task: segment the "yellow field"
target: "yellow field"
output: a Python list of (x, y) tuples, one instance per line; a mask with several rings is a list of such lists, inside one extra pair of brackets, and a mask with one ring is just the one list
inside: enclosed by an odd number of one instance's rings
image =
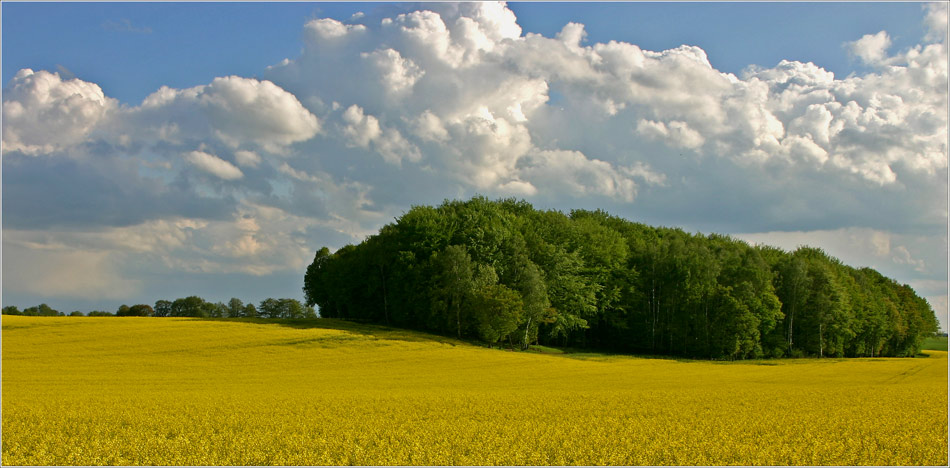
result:
[(947, 388), (947, 352), (929, 352), (930, 358), (903, 359), (795, 360), (730, 363), (686, 362), (619, 357), (579, 359), (485, 349), (422, 334), (323, 321), (318, 329), (269, 323), (162, 318), (2, 317), (2, 463), (40, 465), (290, 465), (405, 464), (462, 465), (687, 464), (946, 465), (948, 461)]

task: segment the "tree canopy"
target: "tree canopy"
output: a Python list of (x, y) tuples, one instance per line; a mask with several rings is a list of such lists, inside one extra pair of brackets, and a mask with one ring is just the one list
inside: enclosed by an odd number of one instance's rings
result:
[(727, 236), (691, 234), (675, 228), (653, 227), (612, 216), (602, 211), (575, 210), (568, 213), (537, 210), (525, 201), (476, 198), (466, 201), (446, 201), (438, 207), (417, 206), (358, 245), (348, 245), (332, 253), (325, 247), (318, 250), (303, 279), (306, 304), (319, 306), (320, 316), (374, 322), (481, 340), (491, 345), (505, 341), (525, 347), (532, 343), (565, 345), (631, 352), (725, 359), (795, 356), (910, 356), (918, 352), (923, 338), (938, 330), (934, 311), (910, 288), (869, 269), (849, 267), (817, 248), (803, 247), (791, 253), (769, 246), (753, 246)]

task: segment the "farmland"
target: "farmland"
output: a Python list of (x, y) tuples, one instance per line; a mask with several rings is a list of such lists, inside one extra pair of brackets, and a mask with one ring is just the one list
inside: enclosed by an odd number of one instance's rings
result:
[(324, 319), (298, 322), (238, 319), (43, 317), (2, 317), (2, 464), (9, 465), (345, 465), (349, 464), (510, 465), (688, 464), (947, 465), (947, 352), (928, 350), (923, 358), (799, 359), (717, 362), (598, 355), (536, 354), (489, 349), (433, 335)]

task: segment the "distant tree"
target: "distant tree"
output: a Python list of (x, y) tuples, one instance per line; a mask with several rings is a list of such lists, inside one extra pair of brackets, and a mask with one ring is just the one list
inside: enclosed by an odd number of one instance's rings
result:
[(258, 311), (253, 303), (249, 303), (244, 306), (241, 317), (258, 318)]
[(130, 307), (129, 308), (128, 316), (154, 316), (154, 311), (152, 307), (146, 304), (138, 304)]
[(154, 312), (154, 316), (159, 317), (168, 317), (172, 315), (172, 310), (173, 302), (166, 300), (159, 300), (155, 302)]
[(292, 299), (278, 299), (279, 318), (304, 318), (304, 308), (299, 301)]
[(51, 308), (46, 304), (44, 303), (37, 306), (27, 308), (23, 311), (23, 315), (34, 316), (56, 316), (60, 314), (57, 310)]
[(85, 315), (81, 312), (77, 310), (70, 313), (69, 316), (83, 316)]
[(273, 298), (268, 298), (261, 301), (258, 308), (258, 316), (262, 318), (280, 318), (280, 304), (278, 300)]
[(111, 312), (96, 310), (89, 312), (88, 317), (93, 317), (114, 316), (115, 314)]
[(7, 306), (2, 308), (2, 314), (5, 315), (23, 315), (23, 312), (19, 310), (16, 306)]
[(176, 299), (172, 304), (171, 311), (171, 316), (180, 317), (207, 317), (208, 307), (205, 300), (197, 296), (188, 296), (190, 297)]
[(240, 299), (236, 298), (231, 298), (227, 306), (228, 311), (227, 312), (227, 317), (240, 317), (245, 316), (244, 311), (244, 304)]
[(212, 303), (207, 301), (203, 301), (200, 307), (200, 313), (199, 317), (220, 317), (221, 310), (218, 306), (219, 304), (223, 306), (223, 304), (219, 303)]
[(229, 311), (228, 306), (221, 302), (218, 302), (210, 305), (212, 306), (207, 308), (209, 312), (208, 317), (219, 318), (228, 317)]
[(128, 316), (132, 315), (130, 307), (128, 305), (122, 304), (117, 310), (115, 314), (117, 316)]

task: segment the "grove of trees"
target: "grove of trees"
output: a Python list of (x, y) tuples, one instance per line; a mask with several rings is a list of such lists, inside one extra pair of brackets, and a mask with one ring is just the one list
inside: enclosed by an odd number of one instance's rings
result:
[(325, 247), (318, 250), (303, 279), (307, 306), (318, 305), (321, 316), (373, 322), (510, 345), (551, 344), (629, 352), (721, 359), (797, 356), (912, 356), (918, 352), (923, 338), (937, 332), (937, 320), (929, 304), (911, 289), (868, 268), (849, 267), (817, 248), (803, 247), (790, 253), (770, 246), (754, 246), (726, 236), (690, 234), (679, 229), (651, 227), (596, 211), (575, 210), (566, 215), (557, 211), (536, 210), (529, 203), (512, 199), (493, 201), (479, 196), (467, 201), (446, 201), (439, 207), (417, 206), (358, 245), (348, 245), (332, 253)]
[[(199, 317), (210, 318), (249, 317), (291, 319), (317, 318), (313, 307), (307, 306), (295, 299), (279, 299), (269, 298), (262, 301), (257, 307), (252, 303), (244, 304), (239, 298), (233, 298), (226, 304), (221, 302), (213, 303), (195, 295), (170, 301), (158, 300), (153, 307), (147, 304), (121, 305), (115, 313), (100, 311), (89, 312), (88, 316), (143, 316), (166, 317)], [(52, 309), (44, 304), (21, 311), (15, 305), (2, 308), (3, 315), (60, 316), (67, 315)], [(80, 312), (76, 311), (69, 314), (71, 316), (84, 315)]]

